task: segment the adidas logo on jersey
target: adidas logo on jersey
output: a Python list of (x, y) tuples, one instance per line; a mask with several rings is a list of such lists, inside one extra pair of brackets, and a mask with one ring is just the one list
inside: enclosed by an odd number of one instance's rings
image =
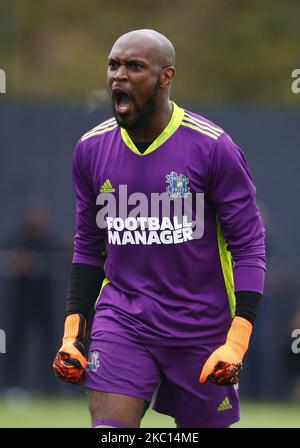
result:
[(115, 191), (115, 187), (114, 189), (109, 179), (107, 179), (101, 187), (100, 190), (101, 193), (114, 193)]
[(230, 402), (228, 397), (226, 397), (220, 404), (218, 408), (217, 409), (218, 412), (221, 412), (227, 410), (232, 409), (232, 406)]

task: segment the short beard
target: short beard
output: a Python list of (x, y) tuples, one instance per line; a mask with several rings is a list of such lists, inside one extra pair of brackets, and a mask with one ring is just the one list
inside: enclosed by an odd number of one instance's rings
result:
[(137, 106), (133, 100), (134, 105), (136, 112), (136, 119), (131, 121), (130, 119), (120, 118), (113, 108), (114, 115), (119, 126), (127, 130), (131, 130), (140, 129), (146, 126), (147, 123), (155, 111), (160, 88), (160, 80), (158, 79), (152, 93), (149, 97), (145, 104), (141, 107)]

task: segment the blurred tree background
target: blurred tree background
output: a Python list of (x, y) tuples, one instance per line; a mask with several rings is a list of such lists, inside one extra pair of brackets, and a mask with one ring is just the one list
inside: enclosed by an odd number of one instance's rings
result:
[(108, 0), (53, 0), (45, 2), (33, 0), (13, 0), (0, 2), (0, 67), (6, 71), (9, 97), (80, 101), (93, 92), (106, 92), (106, 59), (114, 40), (123, 33), (136, 28), (153, 28), (163, 33), (174, 43), (177, 53), (177, 76), (173, 93), (175, 99), (218, 104), (224, 103), (271, 104), (291, 105), (298, 103), (298, 95), (291, 95), (291, 72), (296, 67), (300, 54), (300, 2), (296, 0), (281, 1), (273, 0), (243, 2), (239, 0), (175, 0), (171, 1), (153, 0), (112, 1)]

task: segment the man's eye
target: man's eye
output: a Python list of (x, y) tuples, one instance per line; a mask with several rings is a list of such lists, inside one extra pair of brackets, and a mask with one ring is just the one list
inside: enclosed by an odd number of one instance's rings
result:
[(111, 70), (113, 70), (117, 68), (118, 66), (117, 62), (115, 61), (109, 61), (108, 65)]
[(137, 70), (141, 68), (142, 67), (141, 64), (140, 64), (137, 62), (132, 61), (132, 62), (129, 63), (129, 67), (134, 70)]

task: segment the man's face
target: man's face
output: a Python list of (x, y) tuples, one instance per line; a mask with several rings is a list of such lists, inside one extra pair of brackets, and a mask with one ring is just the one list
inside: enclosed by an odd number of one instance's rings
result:
[(108, 58), (107, 84), (110, 95), (111, 95), (114, 114), (119, 125), (127, 129), (134, 129), (144, 124), (154, 111), (159, 98), (160, 90), (160, 76), (162, 68), (156, 59), (154, 50), (149, 45), (142, 42), (132, 42), (120, 39), (116, 43), (112, 49)]

